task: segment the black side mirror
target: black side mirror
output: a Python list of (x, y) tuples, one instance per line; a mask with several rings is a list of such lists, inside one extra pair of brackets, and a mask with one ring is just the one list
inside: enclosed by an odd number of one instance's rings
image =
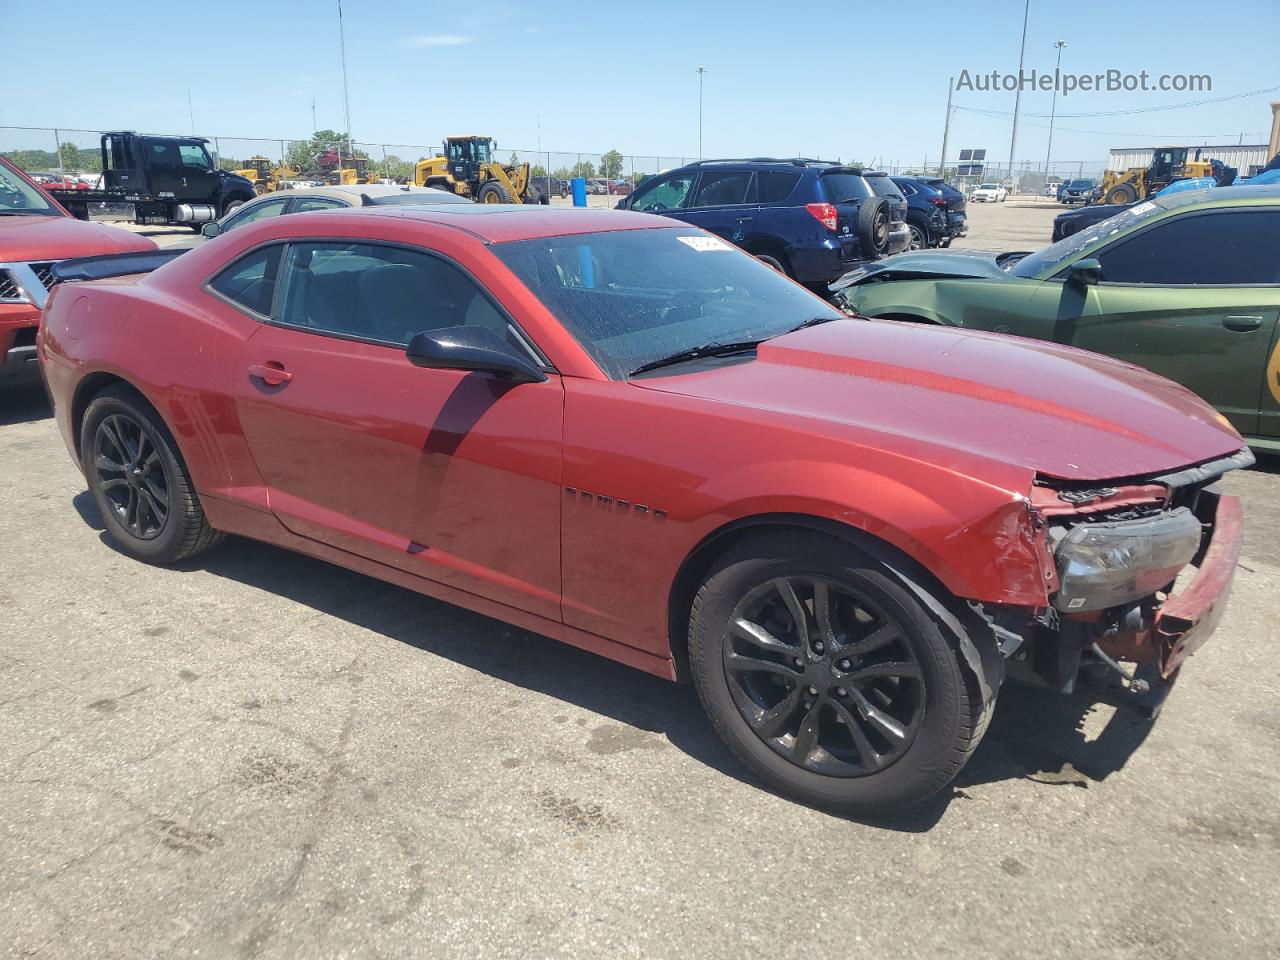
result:
[(222, 233), (221, 225), (216, 221), (211, 221), (202, 225), (200, 232), (201, 236), (205, 238), (214, 238)]
[(547, 377), (529, 357), (509, 344), (504, 337), (487, 327), (466, 325), (442, 328), (417, 334), (411, 340), (406, 350), (406, 356), (413, 365), (428, 368), (486, 372), (503, 379), (518, 383), (547, 381)]
[(1095, 285), (1101, 280), (1101, 263), (1096, 258), (1085, 258), (1074, 263), (1068, 269), (1068, 282), (1081, 286)]

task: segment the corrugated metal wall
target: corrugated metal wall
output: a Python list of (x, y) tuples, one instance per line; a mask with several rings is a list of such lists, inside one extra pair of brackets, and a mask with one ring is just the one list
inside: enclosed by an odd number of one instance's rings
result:
[[(1252, 168), (1261, 168), (1269, 162), (1270, 158), (1267, 145), (1231, 145), (1189, 146), (1189, 157), (1194, 157), (1194, 150), (1200, 150), (1202, 159), (1218, 159), (1230, 166), (1236, 167), (1242, 176), (1248, 176)], [(1107, 169), (1117, 171), (1135, 167), (1146, 167), (1152, 159), (1153, 149), (1149, 148), (1117, 148), (1111, 150)]]

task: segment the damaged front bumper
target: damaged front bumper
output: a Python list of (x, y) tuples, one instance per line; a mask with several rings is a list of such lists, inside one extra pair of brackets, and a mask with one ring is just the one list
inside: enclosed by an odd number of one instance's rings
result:
[(1042, 545), (1054, 558), (1048, 609), (1027, 612), (1021, 630), (1006, 611), (1000, 622), (1018, 632), (1024, 642), (1007, 661), (1006, 675), (1070, 694), (1079, 683), (1103, 689), (1103, 699), (1155, 715), (1185, 659), (1205, 643), (1217, 628), (1229, 599), (1242, 547), (1243, 513), (1239, 499), (1222, 493), (1213, 482), (1224, 473), (1254, 462), (1247, 448), (1230, 457), (1163, 476), (1090, 490), (1037, 487), (1030, 506), (1032, 519), (1046, 535)]
[(1170, 595), (1159, 605), (1149, 623), (1138, 629), (1118, 630), (1112, 635), (1103, 637), (1099, 644), (1110, 656), (1156, 667), (1162, 679), (1170, 680), (1185, 659), (1197, 650), (1215, 630), (1227, 605), (1239, 559), (1243, 538), (1243, 511), (1238, 497), (1217, 494), (1217, 504), (1207, 545), (1191, 582), (1182, 591)]

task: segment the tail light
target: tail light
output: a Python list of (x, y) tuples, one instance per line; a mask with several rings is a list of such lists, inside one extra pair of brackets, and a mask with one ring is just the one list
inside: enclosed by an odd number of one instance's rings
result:
[(930, 202), (936, 206), (945, 207), (948, 201), (944, 196), (936, 196), (930, 198)]
[(838, 212), (835, 206), (829, 203), (807, 203), (806, 208), (811, 215), (830, 231), (835, 232), (838, 227)]

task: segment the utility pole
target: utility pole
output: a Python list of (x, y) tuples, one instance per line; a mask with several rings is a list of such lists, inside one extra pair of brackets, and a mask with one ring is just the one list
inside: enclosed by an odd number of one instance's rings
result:
[(313, 96), (311, 104), (312, 124), (313, 133), (319, 129), (317, 123), (315, 98)]
[(1057, 59), (1055, 69), (1055, 80), (1052, 104), (1045, 164), (1045, 182), (1048, 183), (1050, 158), (1052, 143), (1054, 122), (1056, 113), (1056, 100), (1060, 78), (1060, 66), (1063, 48), (1067, 45), (1065, 40), (1055, 41), (1054, 46), (1057, 50)]
[(1029, 15), (1029, 6), (1030, 0), (1025, 0), (1024, 11), (1024, 19), (1017, 78), (1018, 82), (1016, 88), (1012, 127), (1011, 141), (1009, 161), (1009, 173), (1011, 179), (1013, 175), (1014, 160), (1021, 93), (1021, 84), (1024, 62), (1027, 26)]
[(699, 64), (697, 71), (699, 83), (698, 112), (698, 156), (699, 160), (703, 160), (703, 76), (705, 72), (705, 67)]
[(189, 116), (191, 127), (191, 132), (194, 137), (196, 132), (190, 87), (187, 91), (188, 97)]
[(344, 114), (345, 131), (348, 145), (348, 153), (350, 153), (350, 148), (352, 133), (349, 108), (348, 81), (345, 54), (345, 34), (343, 21), (341, 0), (337, 0), (340, 40), (340, 47), (343, 82)]
[(945, 177), (945, 162), (948, 145), (949, 129), (952, 113), (952, 98), (954, 86), (954, 77), (949, 78), (946, 115), (944, 126), (940, 164), (938, 173), (939, 177)]

